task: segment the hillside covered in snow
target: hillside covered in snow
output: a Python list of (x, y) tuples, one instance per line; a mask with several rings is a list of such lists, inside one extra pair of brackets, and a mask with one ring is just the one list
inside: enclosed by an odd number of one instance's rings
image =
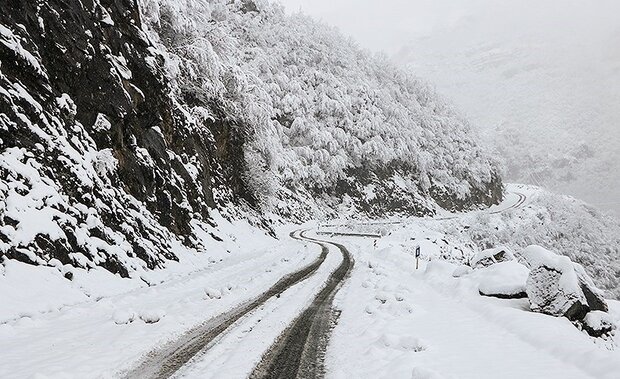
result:
[(450, 209), (469, 209), (498, 202), (502, 196), (501, 171), (493, 156), (477, 143), (468, 123), (423, 84), (379, 58), (366, 53), (328, 27), (301, 16), (286, 16), (280, 7), (260, 1), (143, 0), (137, 3), (102, 1), (51, 1), (41, 5), (25, 1), (10, 2), (0, 14), (0, 174), (0, 255), (35, 264), (60, 264), (87, 268), (99, 266), (125, 277), (136, 271), (163, 266), (165, 261), (178, 259), (176, 245), (199, 252), (204, 246), (198, 235), (213, 235), (215, 209), (227, 217), (249, 217), (252, 223), (268, 228), (269, 214), (293, 220), (333, 215), (340, 204), (377, 217), (392, 212), (411, 215), (432, 214), (438, 206)]

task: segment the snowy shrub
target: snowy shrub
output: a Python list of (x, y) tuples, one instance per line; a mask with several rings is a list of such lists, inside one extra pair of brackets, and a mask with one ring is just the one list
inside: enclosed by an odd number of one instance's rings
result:
[(208, 299), (221, 299), (222, 297), (222, 291), (212, 288), (207, 288), (203, 291), (205, 291), (205, 298)]
[(164, 316), (165, 318), (165, 312), (162, 310), (154, 310), (150, 309), (148, 310), (142, 310), (140, 313), (139, 318), (143, 321), (148, 324), (156, 323), (160, 321)]
[(454, 271), (452, 275), (453, 277), (458, 278), (470, 274), (473, 270), (470, 266), (464, 265), (459, 265)]
[(119, 325), (126, 324), (128, 324), (132, 322), (136, 319), (136, 315), (133, 311), (129, 310), (118, 310), (114, 313), (113, 318), (114, 322)]

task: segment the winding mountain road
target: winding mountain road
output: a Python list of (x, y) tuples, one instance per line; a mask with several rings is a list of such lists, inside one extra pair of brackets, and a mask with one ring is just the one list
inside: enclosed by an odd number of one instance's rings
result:
[[(307, 266), (284, 277), (259, 296), (197, 326), (174, 341), (150, 353), (134, 368), (125, 374), (126, 378), (142, 378), (155, 379), (168, 378), (176, 374), (181, 368), (192, 364), (191, 360), (199, 354), (205, 354), (225, 335), (233, 330), (247, 317), (274, 298), (279, 298), (282, 293), (314, 276), (325, 261), (332, 247), (337, 248), (342, 257), (340, 264), (330, 273), (321, 289), (315, 294), (310, 303), (284, 330), (262, 357), (259, 363), (250, 375), (251, 379), (264, 379), (320, 378), (324, 376), (324, 358), (331, 331), (338, 317), (338, 311), (333, 308), (333, 299), (353, 268), (354, 260), (345, 246), (336, 242), (307, 237), (308, 230), (299, 230), (289, 233), (291, 238), (321, 246), (321, 254)], [(527, 198), (524, 194), (514, 192), (518, 198), (509, 206), (486, 211), (491, 214), (496, 214), (520, 207), (526, 202)], [(377, 234), (353, 233), (333, 233), (339, 235), (378, 238)], [(462, 215), (434, 218), (438, 221), (460, 217)], [(267, 317), (279, 317), (276, 311)]]

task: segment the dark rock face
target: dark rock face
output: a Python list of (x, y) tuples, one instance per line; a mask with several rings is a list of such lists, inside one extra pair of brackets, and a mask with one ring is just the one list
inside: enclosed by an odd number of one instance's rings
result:
[[(190, 119), (170, 95), (169, 84), (161, 68), (163, 61), (141, 30), (140, 14), (135, 0), (52, 0), (41, 3), (23, 0), (3, 3), (0, 21), (0, 149), (4, 163), (0, 168), (3, 185), (0, 189), (0, 200), (12, 201), (18, 190), (22, 196), (33, 197), (41, 180), (59, 201), (34, 205), (28, 209), (41, 213), (58, 212), (51, 220), (60, 230), (55, 237), (41, 233), (29, 240), (16, 241), (14, 233), (30, 228), (30, 220), (10, 215), (18, 210), (0, 211), (0, 225), (12, 228), (0, 230), (1, 255), (33, 263), (44, 263), (53, 258), (77, 266), (99, 265), (122, 276), (128, 276), (127, 262), (136, 258), (152, 269), (165, 259), (176, 259), (169, 246), (168, 232), (178, 236), (189, 246), (195, 244), (190, 223), (192, 219), (208, 221), (210, 208), (229, 202), (252, 204), (254, 200), (241, 175), (245, 164), (242, 151), (245, 138), (243, 126), (226, 117), (225, 111), (215, 103), (204, 104), (215, 116), (206, 124)], [(113, 249), (118, 246), (129, 259), (121, 262)], [(23, 171), (29, 167), (38, 171), (40, 178), (29, 177)], [(8, 156), (16, 158), (15, 164), (9, 166)]]
[[(345, 196), (349, 196), (355, 202), (354, 206), (360, 211), (372, 217), (382, 217), (395, 214), (399, 215), (420, 216), (433, 215), (435, 212), (431, 205), (417, 192), (417, 188), (406, 189), (399, 186), (392, 178), (400, 172), (399, 167), (387, 167), (382, 169), (365, 167), (366, 168), (349, 169), (347, 174), (350, 178), (340, 180), (331, 192), (341, 199)], [(364, 192), (371, 185), (373, 189), (371, 194)], [(319, 189), (314, 192), (320, 193)]]
[[(357, 209), (371, 217), (384, 217), (388, 215), (431, 216), (435, 214), (434, 206), (428, 199), (435, 201), (442, 208), (454, 211), (460, 211), (499, 204), (503, 199), (504, 194), (503, 185), (500, 176), (493, 176), (492, 182), (482, 184), (483, 189), (472, 185), (472, 192), (467, 198), (461, 199), (444, 191), (432, 187), (428, 194), (416, 186), (406, 187), (394, 181), (394, 177), (401, 175), (405, 177), (416, 170), (409, 166), (397, 163), (380, 168), (368, 165), (364, 167), (347, 169), (348, 179), (340, 180), (330, 192), (341, 198), (346, 195), (353, 199)], [(372, 195), (368, 196), (363, 190), (370, 185), (374, 187)], [(314, 192), (320, 195), (323, 191), (315, 189)]]
[(479, 293), (482, 296), (493, 297), (503, 299), (522, 299), (527, 298), (527, 293), (525, 292), (520, 292), (513, 294), (492, 293), (484, 293), (484, 292), (480, 290)]
[[(483, 206), (489, 206), (498, 204), (503, 200), (504, 192), (503, 182), (500, 176), (495, 173), (492, 177), (490, 182), (472, 186), (470, 195), (465, 198), (460, 198), (453, 194), (446, 192), (434, 187), (431, 188), (430, 195), (442, 208), (453, 211), (460, 211), (472, 209)], [(473, 178), (468, 182), (473, 183)]]

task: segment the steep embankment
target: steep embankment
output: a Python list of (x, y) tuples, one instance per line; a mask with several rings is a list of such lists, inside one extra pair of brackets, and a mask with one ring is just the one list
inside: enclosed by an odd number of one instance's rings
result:
[(6, 3), (0, 16), (0, 90), (0, 136), (2, 147), (0, 158), (0, 192), (1, 254), (11, 258), (44, 264), (54, 257), (64, 264), (83, 266), (101, 265), (124, 276), (138, 264), (153, 268), (165, 259), (175, 259), (169, 244), (177, 237), (189, 246), (197, 245), (191, 221), (208, 222), (210, 209), (241, 199), (253, 203), (239, 175), (224, 175), (244, 170), (240, 144), (235, 122), (227, 119), (217, 103), (211, 103), (211, 112), (220, 116), (201, 121), (197, 120), (172, 96), (163, 57), (155, 50), (143, 31), (139, 11), (134, 2), (96, 2), (70, 1), (48, 1), (43, 6), (27, 1)]
[(337, 209), (352, 207), (375, 216), (388, 213), (427, 214), (438, 204), (449, 209), (463, 209), (497, 202), (503, 194), (496, 161), (477, 144), (468, 124), (426, 87), (383, 60), (364, 52), (333, 30), (302, 16), (287, 17), (278, 6), (245, 0), (222, 3), (218, 1), (126, 0), (51, 0), (39, 5), (26, 1), (14, 1), (4, 6), (0, 18), (0, 256), (38, 264), (66, 264), (84, 268), (100, 266), (126, 277), (137, 269), (152, 269), (175, 257), (171, 245), (182, 243), (192, 249), (202, 244), (197, 235), (212, 229), (211, 208), (232, 216), (274, 213), (287, 218), (302, 219), (335, 213)]

